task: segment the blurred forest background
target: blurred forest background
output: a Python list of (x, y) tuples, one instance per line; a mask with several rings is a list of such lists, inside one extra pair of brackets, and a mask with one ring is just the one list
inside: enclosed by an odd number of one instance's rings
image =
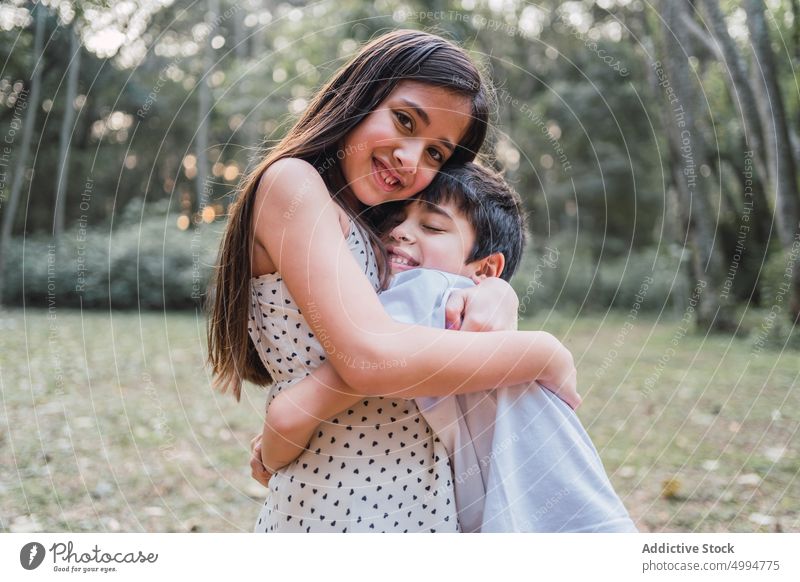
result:
[[(41, 400), (86, 397), (68, 388), (104, 381), (119, 387), (117, 405), (137, 397), (144, 417), (121, 427), (120, 446), (155, 446), (167, 472), (177, 470), (162, 448), (169, 439), (189, 438), (180, 478), (206, 479), (223, 466), (236, 467), (247, 502), (258, 498), (246, 476), (246, 440), (257, 429), (263, 396), (257, 393), (248, 412), (235, 412), (186, 383), (210, 384), (202, 366), (203, 302), (230, 202), (244, 173), (290, 126), (319, 86), (369, 38), (396, 28), (420, 28), (447, 36), (467, 48), (494, 82), (498, 104), (485, 157), (515, 185), (530, 212), (532, 242), (514, 282), (526, 326), (543, 326), (573, 340), (580, 370), (594, 372), (583, 417), (642, 528), (652, 530), (799, 529), (796, 485), (800, 462), (796, 444), (800, 290), (800, 1), (796, 0), (609, 0), (530, 3), (518, 0), (358, 1), (197, 0), (45, 1), (5, 0), (0, 6), (0, 291), (6, 431), (0, 435), (4, 461), (17, 466), (17, 477), (0, 483), (0, 508), (25, 495), (27, 510), (0, 512), (1, 529), (225, 529), (242, 520), (220, 515), (201, 494), (197, 508), (208, 520), (173, 520), (170, 506), (124, 519), (86, 516), (120, 484), (109, 477), (87, 485), (80, 454), (67, 472), (80, 477), (74, 493), (89, 500), (70, 513), (52, 511), (54, 484), (41, 481), (38, 493), (30, 487), (54, 461), (44, 442), (77, 452), (73, 431), (40, 437), (28, 450), (8, 437), (16, 424), (30, 426)], [(764, 453), (734, 458), (730, 473), (710, 482), (720, 496), (697, 499), (686, 482), (704, 490), (730, 446)], [(621, 441), (635, 405), (617, 392), (626, 386), (647, 400), (637, 412), (645, 425)], [(189, 499), (194, 489), (170, 489), (148, 471), (141, 498), (171, 494)], [(759, 388), (732, 419), (724, 415), (739, 384)], [(237, 458), (207, 456), (218, 438), (237, 440)], [(104, 426), (101, 413), (73, 416), (84, 433)], [(769, 490), (756, 490), (777, 463), (785, 463)], [(137, 337), (117, 343), (113, 317)], [(657, 420), (661, 419), (665, 442), (646, 441)], [(193, 399), (205, 399), (216, 409), (186, 412)], [(205, 437), (202, 468), (187, 464)], [(700, 413), (692, 394), (710, 399)], [(676, 417), (661, 418), (659, 402)], [(696, 475), (680, 471), (696, 460)], [(256, 516), (248, 502), (239, 516)], [(683, 425), (697, 415), (695, 432)], [(15, 402), (11, 389), (26, 385)], [(710, 447), (698, 459), (697, 443)], [(164, 382), (175, 391), (155, 392)], [(138, 318), (115, 310), (137, 310)]]
[(650, 3), (640, 1), (548, 2), (533, 4), (510, 0), (443, 2), (323, 2), (312, 4), (247, 0), (83, 2), (16, 2), (0, 8), (3, 68), (0, 72), (0, 134), (2, 138), (2, 301), (9, 305), (45, 305), (49, 271), (61, 307), (191, 308), (203, 294), (227, 208), (251, 161), (282, 136), (318, 86), (366, 40), (396, 27), (419, 27), (449, 36), (469, 49), (489, 73), (497, 89), (496, 133), (486, 152), (524, 196), (531, 214), (533, 241), (528, 264), (516, 281), (526, 309), (629, 309), (649, 277), (655, 279), (640, 309), (680, 314), (688, 307), (702, 329), (736, 331), (742, 308), (774, 310), (769, 336), (787, 329), (800, 313), (800, 93), (796, 73), (800, 51), (799, 2), (705, 0)]

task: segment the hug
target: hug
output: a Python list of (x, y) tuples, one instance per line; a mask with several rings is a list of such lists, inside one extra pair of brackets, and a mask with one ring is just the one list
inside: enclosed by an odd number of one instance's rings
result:
[(243, 381), (269, 387), (262, 433), (254, 442), (253, 475), (269, 488), (254, 529), (261, 532), (472, 532), (637, 531), (606, 476), (599, 456), (573, 410), (580, 403), (573, 355), (549, 332), (516, 330), (518, 299), (507, 282), (518, 266), (526, 238), (526, 219), (519, 197), (499, 174), (476, 162), (487, 135), (493, 102), (491, 87), (466, 52), (448, 40), (423, 32), (399, 29), (369, 42), (319, 90), (299, 120), (248, 176), (231, 210), (214, 281), (209, 326), (209, 361), (218, 386), (239, 398)]

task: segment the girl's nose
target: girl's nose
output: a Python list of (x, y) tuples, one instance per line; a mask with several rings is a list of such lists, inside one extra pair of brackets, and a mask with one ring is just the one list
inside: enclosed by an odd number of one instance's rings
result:
[(398, 170), (412, 177), (415, 175), (421, 159), (424, 147), (423, 141), (418, 139), (405, 139), (400, 146), (395, 149), (394, 155), (399, 165)]

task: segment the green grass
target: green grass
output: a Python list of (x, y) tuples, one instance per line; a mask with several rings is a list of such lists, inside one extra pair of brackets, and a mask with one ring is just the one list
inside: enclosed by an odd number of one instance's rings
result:
[(579, 372), (579, 390), (585, 401), (578, 414), (595, 442), (611, 479), (639, 527), (645, 531), (694, 531), (711, 532), (800, 531), (800, 355), (795, 351), (768, 350), (754, 351), (751, 339), (686, 333), (680, 321), (660, 321), (642, 316), (632, 322), (623, 314), (575, 319), (542, 315), (525, 325), (532, 329), (546, 329), (564, 341), (574, 354)]
[(87, 531), (238, 531), (250, 529), (261, 502), (264, 489), (249, 477), (248, 456), (249, 439), (259, 428), (264, 393), (252, 388), (238, 405), (232, 397), (213, 394), (203, 360), (205, 321), (190, 314), (83, 313), (59, 310), (54, 320), (44, 310), (3, 312), (1, 322), (3, 418), (0, 428), (0, 460), (4, 468), (0, 482), (0, 527), (5, 530), (29, 529)]
[[(238, 405), (232, 397), (213, 394), (203, 360), (205, 321), (190, 313), (83, 313), (58, 309), (51, 318), (45, 310), (0, 311), (0, 387), (3, 391), (0, 427), (0, 529), (4, 531), (250, 531), (265, 491), (249, 477), (248, 442), (259, 427), (265, 393), (250, 387)], [(774, 350), (754, 353), (750, 339), (687, 335), (678, 339), (660, 374), (656, 365), (680, 334), (680, 323), (641, 316), (625, 334), (625, 314), (572, 318), (541, 315), (524, 323), (524, 328), (545, 328), (564, 340), (575, 355), (584, 404), (579, 413), (595, 442), (613, 482), (642, 531), (800, 531), (800, 396), (797, 391), (800, 356), (797, 352)]]

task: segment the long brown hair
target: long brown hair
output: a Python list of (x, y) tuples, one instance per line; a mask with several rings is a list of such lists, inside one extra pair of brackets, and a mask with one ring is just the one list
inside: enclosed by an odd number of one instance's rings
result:
[[(382, 35), (367, 44), (323, 86), (289, 132), (242, 181), (238, 198), (229, 208), (229, 218), (221, 245), (218, 265), (209, 291), (208, 358), (217, 387), (223, 392), (231, 389), (236, 399), (240, 399), (242, 380), (264, 386), (272, 382), (272, 378), (261, 361), (248, 333), (252, 246), (254, 241), (252, 219), (256, 191), (261, 177), (268, 167), (277, 160), (289, 157), (303, 159), (317, 168), (335, 200), (365, 230), (377, 249), (384, 249), (374, 230), (374, 222), (367, 207), (355, 212), (352, 206), (355, 198), (345, 180), (337, 154), (345, 136), (386, 98), (401, 81), (414, 81), (445, 88), (456, 94), (470, 98), (472, 105), (472, 122), (446, 165), (465, 163), (474, 159), (486, 138), (492, 101), (491, 91), (480, 72), (465, 51), (451, 42), (433, 34), (410, 30), (399, 30)], [(385, 284), (388, 274), (385, 250), (379, 254), (379, 275)]]

